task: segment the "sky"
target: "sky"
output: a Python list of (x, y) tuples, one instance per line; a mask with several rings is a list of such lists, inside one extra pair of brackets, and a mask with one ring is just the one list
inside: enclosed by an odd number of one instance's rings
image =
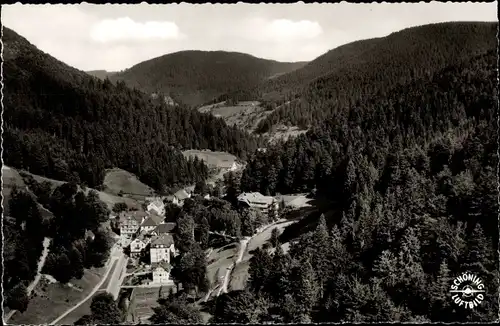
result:
[(119, 71), (130, 67), (140, 62), (166, 54), (184, 50), (220, 50), (242, 52), (263, 58), (289, 62), (298, 61), (310, 61), (331, 49), (356, 40), (385, 36), (408, 27), (447, 21), (497, 21), (497, 3), (443, 3), (437, 2), (410, 4), (406, 3), (360, 4), (339, 3), (333, 4), (246, 4), (216, 5), (168, 4), (152, 5), (144, 3), (135, 5), (97, 5), (84, 3), (76, 5), (24, 5), (20, 3), (2, 6), (1, 17), (2, 23), (26, 38), (41, 50), (72, 66), (82, 70), (98, 70)]

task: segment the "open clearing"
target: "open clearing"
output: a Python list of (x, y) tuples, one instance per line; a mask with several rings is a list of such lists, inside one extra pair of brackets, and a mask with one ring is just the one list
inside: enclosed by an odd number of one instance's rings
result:
[(226, 167), (234, 162), (236, 163), (236, 171), (241, 169), (245, 166), (236, 156), (231, 154), (227, 152), (222, 152), (207, 150), (194, 150), (192, 149), (190, 150), (183, 151), (183, 155), (187, 158), (191, 158), (198, 157), (198, 159), (203, 160), (210, 168), (214, 168), (216, 172), (212, 175), (205, 181), (209, 184), (214, 184), (218, 180), (222, 180), (225, 173), (229, 172)]
[(235, 125), (239, 128), (250, 132), (254, 131), (260, 121), (273, 111), (266, 111), (266, 109), (260, 106), (259, 101), (245, 101), (233, 106), (228, 106), (223, 102), (218, 103), (201, 107), (197, 111), (204, 113), (210, 113), (215, 116), (221, 118), (229, 125)]
[(307, 132), (307, 130), (301, 129), (299, 127), (293, 126), (289, 127), (281, 125), (279, 126), (274, 126), (272, 131), (270, 132), (263, 133), (263, 136), (268, 137), (270, 143), (273, 143), (279, 140), (283, 140), (285, 141), (292, 137), (293, 138), (298, 136)]
[(12, 324), (47, 324), (54, 320), (81, 300), (86, 297), (99, 282), (105, 272), (105, 268), (99, 268), (97, 269), (85, 270), (84, 275), (81, 280), (72, 280), (73, 287), (56, 283), (50, 283), (44, 278), (41, 279), (37, 286), (33, 291), (27, 310), (23, 313), (16, 312), (9, 321)]
[(135, 175), (127, 171), (117, 168), (106, 170), (106, 174), (103, 183), (104, 188), (104, 192), (112, 194), (117, 195), (121, 192), (132, 195), (139, 196), (151, 196), (155, 194), (154, 190), (150, 187), (141, 182)]
[(183, 151), (183, 155), (187, 158), (191, 158), (198, 157), (198, 159), (203, 160), (207, 166), (220, 168), (224, 166), (229, 163), (230, 164), (237, 161), (237, 157), (229, 153), (225, 152), (214, 151), (208, 150), (196, 150), (192, 149)]

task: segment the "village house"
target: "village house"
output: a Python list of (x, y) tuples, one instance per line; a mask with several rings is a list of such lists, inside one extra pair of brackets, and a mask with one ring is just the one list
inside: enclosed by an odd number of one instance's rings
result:
[(176, 256), (176, 251), (174, 245), (174, 240), (172, 235), (167, 233), (162, 235), (156, 236), (151, 239), (150, 252), (150, 256), (151, 264), (156, 263), (163, 261), (170, 263), (171, 256)]
[(147, 217), (146, 213), (142, 211), (131, 211), (127, 212), (120, 212), (120, 233), (122, 238), (127, 239), (131, 239), (139, 230), (141, 225)]
[(138, 258), (140, 257), (142, 252), (147, 245), (147, 241), (142, 237), (139, 237), (135, 239), (130, 243), (130, 256), (133, 258)]
[(143, 232), (148, 233), (154, 230), (157, 226), (163, 222), (164, 217), (158, 215), (154, 213), (148, 213), (146, 219), (141, 223), (139, 231), (143, 234)]
[(257, 192), (251, 193), (244, 193), (240, 194), (237, 198), (240, 204), (250, 208), (255, 209), (263, 213), (268, 214), (276, 214), (279, 207), (279, 203), (271, 196), (265, 196)]
[(170, 264), (164, 261), (163, 261), (156, 263), (152, 264), (153, 276), (153, 282), (151, 283), (158, 284), (173, 284), (173, 282), (170, 278), (170, 272), (171, 268)]
[(222, 160), (218, 165), (219, 168), (226, 171), (233, 171), (237, 170), (238, 167), (235, 161), (229, 160)]
[(158, 198), (148, 203), (146, 208), (147, 212), (153, 212), (157, 214), (157, 215), (164, 216), (165, 214), (165, 206), (163, 200), (159, 198)]
[(190, 198), (191, 196), (191, 192), (186, 191), (185, 189), (182, 189), (178, 191), (172, 196), (168, 196), (167, 199), (168, 200), (174, 204), (181, 206), (184, 204), (185, 199)]
[(165, 234), (172, 234), (172, 233), (176, 226), (176, 223), (170, 222), (166, 223), (162, 223), (157, 226), (151, 233), (152, 236), (159, 236)]

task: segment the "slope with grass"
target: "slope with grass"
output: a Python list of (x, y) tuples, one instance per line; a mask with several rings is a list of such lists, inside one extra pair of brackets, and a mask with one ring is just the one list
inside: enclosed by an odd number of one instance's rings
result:
[(103, 182), (104, 192), (115, 195), (123, 194), (141, 196), (150, 196), (154, 195), (154, 190), (150, 187), (139, 181), (137, 177), (131, 173), (127, 171), (121, 169), (115, 168), (115, 169), (106, 170), (106, 174)]

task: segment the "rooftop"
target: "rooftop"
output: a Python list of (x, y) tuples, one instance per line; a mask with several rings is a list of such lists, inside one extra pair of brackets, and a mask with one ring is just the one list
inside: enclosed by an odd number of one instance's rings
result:
[(164, 234), (172, 232), (175, 227), (176, 227), (176, 223), (169, 222), (167, 223), (160, 223), (154, 231), (155, 232), (160, 235), (160, 234)]
[(151, 241), (151, 246), (163, 245), (167, 247), (171, 246), (174, 242), (172, 235), (167, 233), (168, 234), (163, 234), (153, 237)]
[(120, 219), (134, 219), (139, 223), (141, 223), (143, 219), (143, 218), (147, 217), (147, 213), (143, 211), (129, 211), (125, 212), (121, 212), (120, 215)]
[(142, 227), (151, 226), (156, 226), (160, 224), (163, 220), (163, 218), (154, 213), (150, 213), (148, 217), (146, 219), (141, 225)]
[(173, 195), (180, 200), (183, 200), (189, 198), (189, 195), (186, 190), (182, 189), (178, 191)]
[(257, 204), (262, 204), (271, 205), (274, 200), (275, 199), (271, 196), (265, 196), (257, 192), (252, 192), (254, 193), (243, 193), (238, 196), (238, 200), (246, 202), (250, 204), (250, 203)]
[(159, 267), (164, 269), (166, 271), (170, 271), (171, 269), (171, 265), (167, 262), (162, 260), (162, 261), (155, 263), (154, 263), (151, 265), (152, 269), (155, 269)]
[(163, 200), (159, 199), (155, 199), (155, 200), (149, 202), (148, 205), (152, 205), (151, 204), (159, 208), (163, 206), (164, 205)]

